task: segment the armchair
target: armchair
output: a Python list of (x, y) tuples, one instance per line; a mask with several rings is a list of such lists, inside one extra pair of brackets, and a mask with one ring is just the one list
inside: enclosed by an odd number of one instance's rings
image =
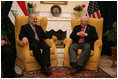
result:
[[(21, 26), (28, 23), (28, 16), (16, 16), (15, 25), (15, 35), (16, 47), (17, 55), (16, 59), (16, 63), (19, 67), (25, 71), (30, 71), (40, 69), (40, 66), (36, 60), (33, 55), (33, 51), (29, 49), (29, 44), (25, 45), (19, 40), (19, 35), (21, 28)], [(56, 42), (51, 39), (46, 39), (45, 42), (51, 47), (50, 50), (51, 67), (57, 66), (57, 57), (56, 44), (55, 46)], [(43, 30), (45, 31), (43, 32), (46, 32), (47, 22), (48, 21), (46, 17), (42, 17), (44, 18), (37, 18), (37, 25), (41, 25)]]
[[(103, 25), (103, 18), (98, 19), (92, 18), (89, 19), (89, 24), (95, 27), (96, 27), (96, 29), (99, 39), (95, 41), (94, 46), (94, 50), (91, 50), (90, 58), (89, 59), (85, 67), (85, 69), (96, 70), (98, 69), (99, 61), (101, 55), (102, 45), (102, 39)], [(64, 66), (66, 67), (70, 67), (69, 60), (68, 48), (71, 43), (72, 43), (72, 39), (70, 38), (68, 38), (64, 40), (65, 47), (64, 52)], [(80, 19), (76, 19), (72, 18), (71, 21), (71, 26), (73, 31), (74, 27), (74, 26), (79, 25), (80, 25)], [(77, 59), (78, 59), (80, 55), (82, 50), (80, 49), (78, 50)]]

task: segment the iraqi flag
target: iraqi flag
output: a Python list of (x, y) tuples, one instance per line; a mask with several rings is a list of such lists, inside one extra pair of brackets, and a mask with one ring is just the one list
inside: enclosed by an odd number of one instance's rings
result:
[(13, 1), (11, 8), (8, 15), (14, 25), (15, 23), (15, 17), (18, 16), (28, 16), (27, 9), (26, 8), (25, 1)]

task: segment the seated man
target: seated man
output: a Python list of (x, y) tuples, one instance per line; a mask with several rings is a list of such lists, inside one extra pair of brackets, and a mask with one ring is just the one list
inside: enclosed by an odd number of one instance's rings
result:
[[(83, 69), (83, 68), (86, 64), (89, 58), (91, 49), (93, 49), (94, 42), (98, 39), (98, 37), (95, 27), (92, 26), (88, 24), (89, 18), (87, 16), (83, 16), (80, 20), (80, 25), (75, 26), (73, 31), (70, 36), (70, 37), (73, 41), (73, 42), (69, 47), (69, 54), (70, 64), (72, 67), (72, 72), (70, 73), (75, 73), (80, 70)], [(82, 52), (78, 60), (77, 59), (77, 55), (78, 49), (82, 49)]]
[(16, 74), (15, 69), (14, 71), (16, 57), (16, 51), (14, 47), (8, 44), (7, 40), (5, 39), (3, 35), (2, 34), (1, 47), (1, 57), (3, 64), (3, 69), (2, 67), (3, 74), (3, 78), (9, 78), (20, 77), (24, 76), (21, 74)]
[[(51, 38), (56, 41), (58, 39), (54, 36), (52, 36), (44, 32), (42, 28), (41, 27), (41, 26), (36, 25), (37, 20), (37, 16), (34, 14), (30, 14), (29, 19), (29, 23), (25, 25), (24, 24), (21, 28), (21, 31), (19, 35), (19, 39), (25, 44), (27, 44), (29, 41), (30, 50), (33, 50), (33, 54), (37, 61), (41, 67), (41, 71), (45, 74), (49, 75), (51, 73), (48, 67), (51, 65), (50, 62), (50, 48), (44, 41), (44, 39)], [(43, 53), (41, 53), (40, 49), (44, 50), (43, 51)]]

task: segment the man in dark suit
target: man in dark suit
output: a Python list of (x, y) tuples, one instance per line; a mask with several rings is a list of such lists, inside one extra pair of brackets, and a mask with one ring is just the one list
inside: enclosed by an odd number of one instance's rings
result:
[(3, 66), (2, 64), (2, 69), (3, 75), (1, 75), (5, 78), (9, 78), (20, 77), (24, 76), (21, 74), (17, 74), (14, 69), (15, 65), (16, 55), (15, 42), (14, 27), (9, 18), (8, 15), (9, 12), (13, 1), (1, 1), (1, 35), (2, 33), (1, 38), (1, 58), (2, 62)]
[(16, 48), (15, 50), (14, 46), (12, 46), (8, 39), (5, 38), (3, 34), (0, 36), (2, 36), (1, 39), (1, 57), (3, 64), (2, 70), (3, 72), (3, 78), (9, 78), (20, 77), (24, 76), (21, 74), (17, 74), (14, 69), (15, 65), (16, 55)]
[[(75, 73), (80, 70), (83, 69), (83, 68), (86, 64), (88, 59), (89, 59), (90, 54), (90, 50), (93, 49), (94, 42), (98, 39), (98, 37), (95, 27), (92, 26), (88, 24), (89, 18), (87, 16), (83, 16), (80, 20), (80, 25), (75, 26), (73, 31), (70, 36), (70, 37), (73, 41), (73, 42), (69, 47), (69, 54), (70, 64), (74, 70), (70, 73)], [(78, 49), (82, 49), (82, 52), (78, 60), (77, 59), (77, 55)]]
[[(1, 24), (2, 28), (1, 26), (1, 31), (3, 34), (6, 34), (9, 40), (12, 44), (14, 47), (15, 45), (15, 37), (14, 26), (9, 17), (8, 16), (9, 13), (12, 6), (13, 1), (1, 1)], [(3, 32), (4, 32), (5, 33), (3, 33)]]
[[(50, 62), (50, 48), (44, 41), (44, 39), (49, 38), (51, 38), (56, 41), (58, 39), (54, 36), (52, 36), (44, 32), (42, 28), (41, 27), (41, 26), (36, 25), (37, 20), (37, 16), (34, 14), (30, 14), (29, 19), (29, 23), (25, 25), (24, 24), (21, 28), (21, 31), (19, 35), (19, 39), (22, 40), (23, 43), (26, 44), (29, 42), (30, 49), (33, 50), (33, 54), (37, 61), (40, 65), (41, 66), (41, 70), (44, 74), (48, 74), (49, 75), (51, 73), (48, 67), (51, 65)], [(43, 49), (43, 53), (41, 54), (40, 48), (41, 49)]]

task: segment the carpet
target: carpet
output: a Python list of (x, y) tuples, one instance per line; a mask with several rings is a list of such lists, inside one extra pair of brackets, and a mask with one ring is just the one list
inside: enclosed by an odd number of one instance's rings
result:
[(111, 76), (106, 73), (101, 69), (99, 67), (99, 72), (97, 72), (93, 70), (87, 70), (79, 71), (78, 73), (74, 74), (70, 74), (70, 72), (68, 68), (66, 67), (55, 67), (57, 68), (53, 67), (55, 68), (50, 68), (52, 73), (50, 74), (52, 75), (45, 75), (40, 72), (40, 70), (33, 71), (29, 72), (23, 72), (24, 74), (25, 75), (21, 78), (113, 78)]

